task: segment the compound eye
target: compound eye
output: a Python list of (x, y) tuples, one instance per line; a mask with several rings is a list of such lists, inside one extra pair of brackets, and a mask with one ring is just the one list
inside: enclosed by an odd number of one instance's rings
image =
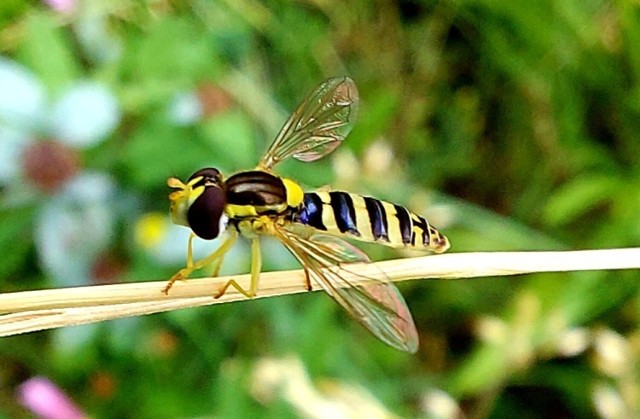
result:
[(221, 176), (219, 170), (214, 168), (205, 168), (199, 170), (192, 175), (188, 180), (188, 182), (199, 177), (203, 179), (193, 186), (198, 186), (203, 185), (206, 183), (219, 183)]
[(227, 217), (224, 212), (226, 201), (226, 197), (223, 189), (216, 185), (207, 185), (202, 193), (190, 206), (187, 213), (187, 218), (189, 226), (196, 235), (202, 239), (211, 240), (216, 238), (226, 229)]

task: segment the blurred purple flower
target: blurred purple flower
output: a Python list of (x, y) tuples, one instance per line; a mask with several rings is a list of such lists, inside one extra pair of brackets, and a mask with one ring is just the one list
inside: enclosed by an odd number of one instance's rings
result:
[(18, 389), (18, 396), (21, 403), (38, 417), (48, 419), (76, 419), (85, 418), (86, 416), (67, 396), (64, 392), (48, 379), (44, 377), (34, 377), (24, 382)]

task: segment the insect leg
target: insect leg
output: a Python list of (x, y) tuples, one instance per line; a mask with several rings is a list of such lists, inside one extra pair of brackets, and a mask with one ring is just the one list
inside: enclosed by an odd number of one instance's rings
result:
[(311, 286), (310, 274), (307, 268), (304, 268), (305, 278), (305, 287), (307, 291), (312, 291), (313, 289), (312, 284)]
[(220, 289), (213, 297), (217, 299), (224, 295), (230, 286), (236, 289), (240, 293), (250, 299), (256, 295), (258, 286), (262, 262), (259, 237), (258, 239), (257, 237), (252, 239), (251, 247), (252, 251), (251, 280), (249, 291), (246, 290), (234, 280), (230, 280), (223, 286)]
[(192, 267), (194, 263), (193, 258), (193, 240), (195, 237), (195, 233), (191, 232), (188, 240), (187, 257), (187, 268), (188, 268)]
[(218, 259), (222, 259), (232, 246), (239, 235), (235, 230), (230, 229), (223, 243), (212, 253), (208, 256), (198, 261), (193, 261), (192, 241), (195, 236), (192, 232), (188, 242), (187, 261), (187, 266), (179, 271), (168, 281), (167, 285), (163, 288), (162, 292), (168, 295), (168, 292), (176, 281), (185, 279), (194, 271), (218, 261)]
[(224, 258), (224, 256), (227, 254), (223, 254), (217, 259), (212, 264), (213, 267), (211, 276), (213, 277), (217, 277), (219, 276), (219, 272), (221, 268)]
[(257, 292), (262, 263), (261, 250), (260, 246), (260, 242), (258, 238), (254, 238), (252, 241), (252, 257), (251, 276), (250, 293), (251, 297), (255, 296)]

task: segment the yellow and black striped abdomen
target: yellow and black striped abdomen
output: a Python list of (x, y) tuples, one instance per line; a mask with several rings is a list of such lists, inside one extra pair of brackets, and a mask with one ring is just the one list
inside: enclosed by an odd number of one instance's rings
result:
[(408, 210), (402, 206), (390, 203), (373, 198), (340, 191), (314, 192), (305, 193), (303, 203), (296, 221), (329, 234), (342, 235), (363, 241), (380, 243), (393, 247), (408, 247), (420, 250), (430, 250), (440, 254), (449, 248), (449, 243), (446, 237), (433, 227), (422, 217)]

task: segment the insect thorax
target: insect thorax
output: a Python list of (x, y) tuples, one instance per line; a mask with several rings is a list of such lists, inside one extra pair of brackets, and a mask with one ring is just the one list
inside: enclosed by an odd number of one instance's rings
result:
[(238, 219), (258, 217), (262, 215), (271, 216), (284, 215), (301, 204), (303, 193), (301, 188), (293, 182), (264, 171), (257, 170), (237, 173), (226, 180), (225, 184), (227, 203), (225, 210), (230, 219)]

